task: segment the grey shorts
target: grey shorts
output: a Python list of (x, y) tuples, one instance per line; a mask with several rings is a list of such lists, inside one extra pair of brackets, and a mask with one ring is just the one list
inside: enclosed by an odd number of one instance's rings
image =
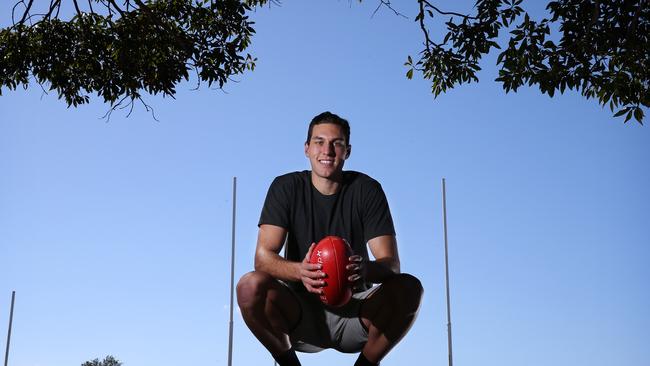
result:
[(289, 334), (292, 346), (296, 351), (310, 353), (318, 352), (330, 348), (346, 353), (353, 353), (360, 352), (367, 341), (368, 331), (360, 319), (361, 303), (381, 286), (375, 286), (365, 291), (354, 293), (351, 300), (344, 306), (337, 308), (329, 307), (321, 303), (316, 295), (305, 292), (296, 292), (290, 289), (298, 301), (301, 309), (301, 315), (298, 324)]

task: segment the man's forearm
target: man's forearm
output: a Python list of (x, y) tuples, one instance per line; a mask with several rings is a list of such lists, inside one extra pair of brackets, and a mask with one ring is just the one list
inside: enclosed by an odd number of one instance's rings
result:
[(276, 253), (272, 252), (268, 253), (258, 254), (255, 259), (255, 270), (265, 272), (269, 274), (274, 278), (286, 281), (300, 281), (300, 263), (287, 260)]
[(399, 262), (391, 259), (381, 260), (369, 261), (365, 263), (366, 268), (365, 275), (366, 280), (372, 283), (381, 283), (393, 276), (400, 273), (400, 266)]

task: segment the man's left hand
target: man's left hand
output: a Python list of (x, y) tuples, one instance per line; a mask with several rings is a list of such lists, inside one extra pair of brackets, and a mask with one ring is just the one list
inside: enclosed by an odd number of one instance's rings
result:
[(357, 289), (362, 287), (363, 285), (366, 273), (366, 267), (364, 263), (363, 257), (357, 255), (353, 255), (349, 257), (349, 263), (346, 268), (348, 272), (348, 281), (353, 282), (353, 289)]

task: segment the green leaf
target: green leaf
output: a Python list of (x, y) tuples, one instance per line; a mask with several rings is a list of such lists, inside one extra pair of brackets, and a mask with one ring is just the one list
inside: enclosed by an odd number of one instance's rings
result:
[(629, 110), (629, 108), (625, 108), (620, 110), (615, 114), (614, 113), (614, 117), (619, 117), (628, 112)]
[(643, 111), (640, 107), (636, 107), (634, 112), (634, 116), (637, 121), (641, 123), (643, 119), (644, 115), (644, 113)]
[(502, 63), (503, 58), (506, 56), (506, 52), (501, 52), (503, 53), (500, 53), (497, 59), (496, 63), (497, 65)]

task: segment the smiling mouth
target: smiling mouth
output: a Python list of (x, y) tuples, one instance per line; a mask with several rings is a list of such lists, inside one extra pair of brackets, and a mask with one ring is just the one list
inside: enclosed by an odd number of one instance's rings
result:
[(333, 165), (334, 161), (332, 160), (319, 160), (319, 164), (320, 163), (324, 165)]

